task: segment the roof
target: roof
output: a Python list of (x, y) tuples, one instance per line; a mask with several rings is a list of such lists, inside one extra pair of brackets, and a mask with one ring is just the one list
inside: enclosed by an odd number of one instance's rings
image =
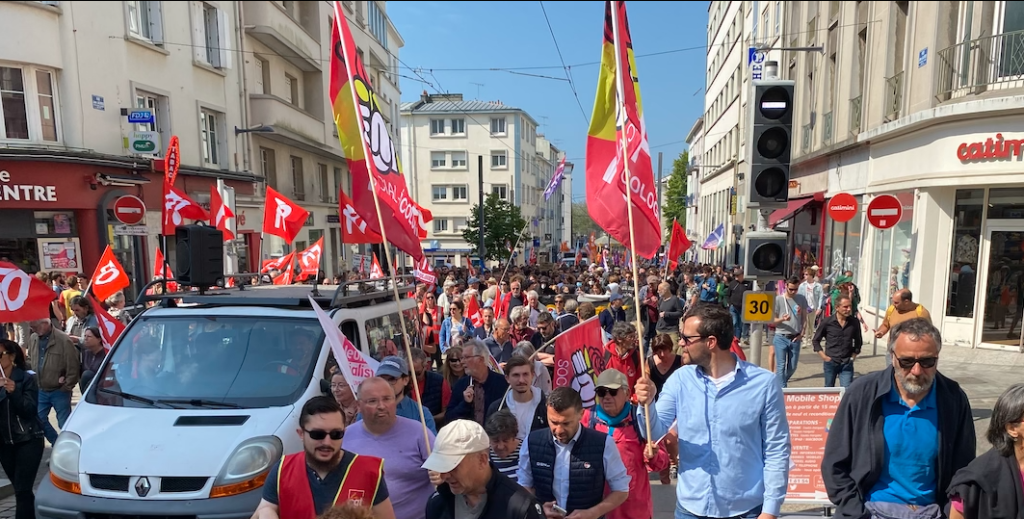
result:
[(686, 144), (691, 144), (695, 139), (698, 133), (703, 127), (704, 118), (701, 115), (695, 122), (688, 133), (685, 140)]
[(433, 98), (428, 101), (422, 99), (411, 102), (405, 102), (400, 105), (401, 113), (422, 114), (478, 113), (519, 113), (526, 116), (534, 125), (539, 126), (538, 122), (523, 109), (490, 101), (435, 99), (441, 96), (427, 96)]
[[(305, 284), (281, 286), (275, 285), (260, 285), (235, 288), (209, 290), (204, 293), (194, 292), (179, 292), (163, 295), (147, 296), (144, 292), (137, 302), (160, 300), (164, 302), (164, 306), (172, 306), (167, 300), (180, 299), (183, 304), (207, 307), (214, 306), (257, 306), (281, 308), (311, 308), (309, 298), (310, 294), (322, 308), (351, 308), (385, 303), (394, 301), (393, 291), (388, 287), (384, 289), (366, 279), (341, 285), (320, 285), (316, 286)], [(400, 297), (404, 300), (411, 289), (409, 285), (399, 285)], [(339, 287), (344, 287), (347, 293), (339, 293)], [(408, 282), (412, 279), (402, 278), (402, 282)], [(158, 280), (149, 284), (159, 284)]]

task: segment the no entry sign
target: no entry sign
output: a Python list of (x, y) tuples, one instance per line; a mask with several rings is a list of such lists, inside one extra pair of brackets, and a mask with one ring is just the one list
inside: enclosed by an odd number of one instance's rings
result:
[(882, 230), (888, 229), (893, 227), (902, 219), (902, 205), (896, 197), (891, 195), (880, 195), (871, 200), (867, 208), (867, 217), (870, 224), (875, 227)]
[(833, 221), (843, 223), (848, 222), (853, 219), (857, 212), (858, 208), (857, 200), (851, 195), (847, 193), (839, 193), (830, 199), (827, 206), (830, 217)]
[(125, 195), (118, 198), (114, 204), (114, 216), (121, 222), (127, 225), (136, 225), (142, 223), (145, 217), (146, 209), (144, 202), (138, 197), (130, 195)]

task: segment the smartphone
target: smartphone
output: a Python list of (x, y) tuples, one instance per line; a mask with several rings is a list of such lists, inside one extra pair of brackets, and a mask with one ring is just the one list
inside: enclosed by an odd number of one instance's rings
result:
[(568, 511), (556, 504), (552, 504), (552, 508), (554, 512), (561, 514), (562, 516), (566, 516), (568, 515)]

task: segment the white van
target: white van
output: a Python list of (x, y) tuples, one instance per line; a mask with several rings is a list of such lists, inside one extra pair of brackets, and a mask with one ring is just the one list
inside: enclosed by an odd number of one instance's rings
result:
[[(37, 491), (36, 510), (38, 518), (122, 517), (141, 516), (248, 519), (258, 505), (269, 468), (283, 455), (303, 450), (297, 431), (300, 408), (307, 399), (329, 392), (329, 373), (334, 361), (320, 325), (308, 301), (311, 285), (220, 290), (201, 295), (180, 295), (183, 304), (174, 305), (169, 298), (135, 318), (107, 356), (100, 371), (78, 403), (52, 449), (49, 478), (45, 478)], [(349, 339), (363, 351), (379, 360), (383, 347), (402, 347), (399, 313), (390, 290), (334, 298), (338, 287), (321, 285), (317, 299)], [(415, 300), (406, 297), (410, 287), (401, 287), (401, 304), (412, 341), (417, 334)]]

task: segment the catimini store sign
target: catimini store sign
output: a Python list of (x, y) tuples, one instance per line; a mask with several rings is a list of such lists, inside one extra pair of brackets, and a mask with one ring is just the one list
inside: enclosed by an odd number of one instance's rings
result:
[(997, 133), (994, 138), (991, 137), (982, 142), (968, 143), (961, 143), (957, 149), (957, 157), (962, 162), (975, 162), (987, 160), (993, 160), (1008, 159), (1012, 157), (1021, 157), (1024, 153), (1024, 139), (1004, 139), (1003, 134)]

